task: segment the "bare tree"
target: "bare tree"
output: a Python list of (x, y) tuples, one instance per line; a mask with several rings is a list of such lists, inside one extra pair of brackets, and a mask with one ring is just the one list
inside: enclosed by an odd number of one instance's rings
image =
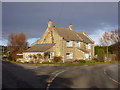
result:
[(115, 44), (119, 42), (120, 36), (118, 32), (118, 30), (113, 30), (109, 32), (104, 32), (103, 36), (100, 38), (100, 43), (102, 46), (106, 46), (107, 48), (107, 59), (108, 57), (108, 47), (111, 45)]
[(119, 35), (118, 30), (113, 30), (109, 32), (104, 32), (103, 36), (100, 38), (100, 44), (104, 46), (108, 46), (119, 42), (120, 37), (120, 33)]
[(26, 48), (27, 50), (28, 43), (27, 42), (26, 35), (24, 33), (14, 34), (16, 33), (11, 33), (8, 38), (8, 45), (10, 53), (11, 56), (14, 61), (16, 61), (17, 55), (17, 53), (22, 53)]

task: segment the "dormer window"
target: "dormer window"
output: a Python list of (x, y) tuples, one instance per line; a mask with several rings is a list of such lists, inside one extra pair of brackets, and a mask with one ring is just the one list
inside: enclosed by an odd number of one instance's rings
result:
[(72, 47), (73, 45), (72, 46), (72, 41), (66, 41), (66, 46), (68, 47)]
[(75, 41), (75, 47), (80, 47), (80, 41)]

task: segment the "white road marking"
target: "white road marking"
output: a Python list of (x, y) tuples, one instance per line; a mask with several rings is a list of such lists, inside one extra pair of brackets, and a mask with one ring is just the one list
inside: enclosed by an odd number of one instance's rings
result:
[(52, 73), (53, 74), (54, 74), (60, 71), (58, 71), (58, 70)]
[[(61, 72), (57, 70), (58, 71), (53, 72), (52, 75), (56, 74), (55, 75), (55, 76), (49, 78), (49, 81), (46, 82), (48, 82), (46, 90), (49, 90), (49, 86), (50, 88), (52, 81), (53, 83), (53, 79), (54, 81), (56, 77), (62, 73), (70, 69), (71, 68), (67, 68), (66, 70), (61, 71)], [(89, 65), (84, 65), (85, 67)], [(57, 74), (57, 72), (58, 72), (58, 73)]]
[(112, 78), (107, 74), (105, 68), (104, 70), (104, 74), (108, 76), (108, 78), (118, 84), (120, 84), (120, 82), (119, 82)]
[[(68, 70), (64, 70), (60, 72), (56, 71), (57, 72), (59, 72), (54, 75), (56, 76), (53, 76), (47, 85), (47, 86), (46, 90), (49, 90), (49, 88), (51, 85), (51, 84), (56, 77), (60, 74)], [(53, 73), (52, 72), (52, 74), (53, 74)]]

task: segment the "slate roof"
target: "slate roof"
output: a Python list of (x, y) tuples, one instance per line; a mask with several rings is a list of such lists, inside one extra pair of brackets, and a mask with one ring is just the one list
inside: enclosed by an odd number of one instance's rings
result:
[(84, 41), (86, 43), (93, 43), (95, 42), (91, 40), (88, 36), (78, 32), (76, 32), (73, 30), (67, 29), (69, 28), (56, 27), (53, 29), (62, 37), (66, 40), (73, 40)]
[(49, 49), (55, 45), (55, 43), (49, 43), (45, 44), (37, 44), (26, 50), (25, 52), (44, 52)]
[(54, 30), (62, 37), (66, 40), (78, 40), (82, 41), (82, 38), (78, 36), (76, 32), (73, 30), (68, 29), (68, 28), (57, 27), (56, 26)]
[(78, 32), (76, 32), (79, 36), (80, 37), (82, 38), (84, 42), (89, 43), (93, 43), (95, 42), (91, 40), (88, 36)]

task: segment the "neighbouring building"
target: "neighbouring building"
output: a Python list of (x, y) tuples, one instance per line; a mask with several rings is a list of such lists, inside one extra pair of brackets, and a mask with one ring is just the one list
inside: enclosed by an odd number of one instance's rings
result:
[(72, 24), (70, 24), (68, 28), (61, 27), (57, 27), (53, 25), (55, 24), (50, 20), (48, 22), (48, 26), (46, 30), (40, 39), (35, 42), (31, 45), (31, 48), (30, 48), (24, 52), (23, 51), (23, 56), (26, 61), (29, 61), (30, 59), (30, 55), (41, 54), (42, 56), (45, 52), (49, 52), (49, 59), (52, 60), (54, 56), (61, 56), (64, 63), (65, 60), (72, 60), (79, 59), (90, 60), (94, 55), (94, 41), (90, 39), (86, 33), (85, 32), (79, 33), (81, 32), (75, 32), (72, 27)]

